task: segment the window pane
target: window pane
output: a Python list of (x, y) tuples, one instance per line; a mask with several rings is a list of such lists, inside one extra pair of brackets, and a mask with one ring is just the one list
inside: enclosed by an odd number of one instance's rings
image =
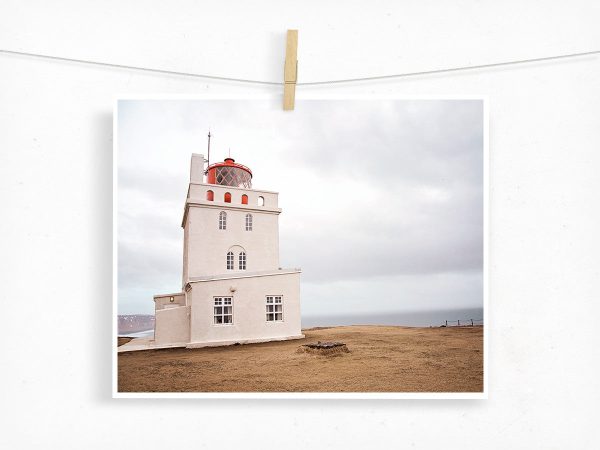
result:
[(223, 307), (219, 306), (215, 306), (214, 309), (214, 314), (222, 314)]
[(267, 305), (266, 307), (266, 311), (269, 312), (273, 312), (273, 305)]
[(282, 312), (282, 305), (280, 304), (276, 305), (275, 306), (275, 311), (278, 312)]
[(232, 314), (232, 307), (230, 306), (226, 306), (222, 309), (224, 309), (224, 314)]
[(282, 313), (278, 313), (274, 316), (276, 316), (276, 320), (282, 320)]
[(268, 321), (272, 321), (274, 320), (274, 316), (271, 312), (271, 314), (267, 314), (267, 319)]
[(214, 317), (215, 321), (215, 324), (221, 324), (222, 322), (222, 317), (220, 316), (216, 316)]
[(228, 315), (226, 316), (224, 316), (224, 323), (232, 323), (232, 316)]

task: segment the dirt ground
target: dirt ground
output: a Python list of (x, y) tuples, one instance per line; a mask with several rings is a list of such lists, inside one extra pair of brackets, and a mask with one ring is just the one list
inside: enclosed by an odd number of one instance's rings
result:
[[(314, 328), (303, 331), (307, 338), (300, 340), (197, 349), (168, 349), (118, 353), (118, 388), (120, 392), (481, 392), (483, 388), (483, 327), (416, 328), (384, 326), (344, 326), (328, 328)], [(302, 344), (318, 341), (340, 341), (347, 344), (350, 353), (322, 356), (297, 351)]]
[(118, 346), (120, 346), (126, 344), (126, 343), (131, 341), (134, 338), (126, 337), (120, 337), (119, 335), (118, 340)]

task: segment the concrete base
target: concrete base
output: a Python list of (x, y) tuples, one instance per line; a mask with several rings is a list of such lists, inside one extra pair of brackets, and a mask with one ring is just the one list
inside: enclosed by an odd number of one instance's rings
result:
[(153, 339), (147, 338), (136, 338), (125, 344), (117, 348), (118, 353), (137, 351), (158, 349), (175, 348), (185, 348), (188, 343), (175, 343), (165, 344), (161, 345), (156, 343)]
[(305, 335), (301, 334), (300, 335), (280, 337), (260, 339), (246, 339), (238, 340), (222, 341), (204, 342), (188, 343), (185, 348), (201, 348), (208, 347), (225, 346), (237, 344), (245, 344), (260, 343), (301, 339), (305, 338)]
[(137, 338), (117, 348), (118, 353), (137, 351), (161, 349), (174, 348), (187, 348), (191, 349), (209, 347), (226, 346), (238, 344), (264, 343), (268, 342), (294, 340), (306, 338), (304, 334), (299, 335), (273, 338), (263, 339), (252, 339), (229, 341), (201, 342), (191, 343), (180, 343), (158, 344), (152, 339), (148, 338)]

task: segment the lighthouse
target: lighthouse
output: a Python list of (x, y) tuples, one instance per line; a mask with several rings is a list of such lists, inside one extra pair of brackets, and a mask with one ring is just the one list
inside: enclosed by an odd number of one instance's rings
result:
[(181, 225), (183, 229), (183, 255), (182, 288), (180, 292), (154, 296), (155, 314), (155, 330), (153, 347), (186, 347), (190, 348), (295, 339), (302, 338), (300, 311), (300, 268), (286, 269), (279, 267), (279, 216), (282, 211), (278, 206), (278, 192), (254, 189), (252, 169), (229, 157), (220, 162), (209, 165), (202, 154), (192, 154), (189, 183)]

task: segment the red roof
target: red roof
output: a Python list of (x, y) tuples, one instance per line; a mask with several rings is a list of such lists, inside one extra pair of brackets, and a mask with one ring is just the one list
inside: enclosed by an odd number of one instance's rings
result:
[(225, 158), (224, 162), (215, 163), (210, 165), (206, 170), (208, 171), (214, 168), (221, 167), (234, 167), (239, 168), (246, 171), (252, 176), (252, 172), (251, 169), (244, 165), (234, 162), (236, 161), (232, 158)]

